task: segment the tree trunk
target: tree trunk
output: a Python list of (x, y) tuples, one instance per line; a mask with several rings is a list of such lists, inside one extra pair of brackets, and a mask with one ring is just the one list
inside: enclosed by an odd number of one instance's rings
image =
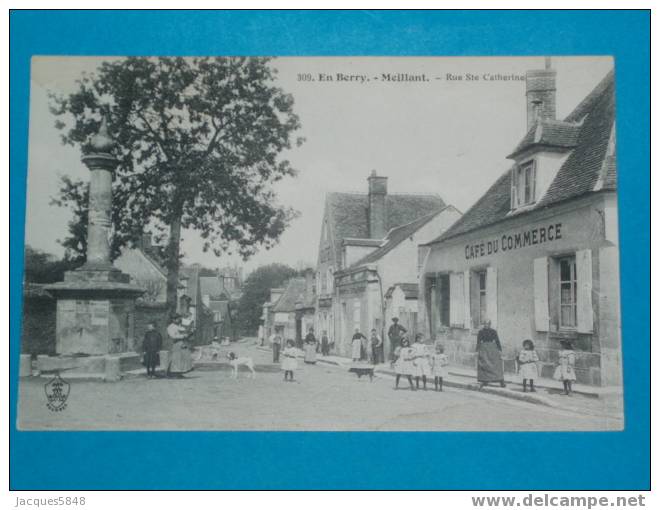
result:
[(177, 215), (172, 221), (170, 227), (170, 234), (167, 255), (167, 270), (168, 268), (167, 281), (166, 298), (168, 307), (170, 314), (176, 313), (178, 301), (179, 271), (179, 259), (181, 236), (181, 215)]

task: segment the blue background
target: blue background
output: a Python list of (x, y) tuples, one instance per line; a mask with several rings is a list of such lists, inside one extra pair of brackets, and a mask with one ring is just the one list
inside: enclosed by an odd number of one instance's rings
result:
[[(650, 130), (650, 14), (642, 11), (559, 11), (431, 12), (407, 11), (299, 12), (63, 11), (57, 12), (13, 11), (11, 15), (10, 48), (10, 257), (11, 376), (10, 381), (11, 489), (210, 489), (267, 488), (554, 489), (648, 489), (650, 485)], [(56, 55), (450, 55), (614, 55), (616, 70), (619, 191), (626, 431), (610, 433), (235, 433), (16, 432), (17, 367), (19, 354), (28, 137), (29, 77), (31, 55)]]

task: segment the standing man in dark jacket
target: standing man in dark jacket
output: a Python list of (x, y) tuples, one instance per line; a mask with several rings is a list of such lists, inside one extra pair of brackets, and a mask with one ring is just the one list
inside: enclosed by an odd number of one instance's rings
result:
[(395, 349), (400, 346), (400, 342), (404, 335), (408, 330), (402, 326), (398, 324), (398, 318), (393, 316), (392, 321), (393, 323), (390, 327), (388, 331), (388, 337), (390, 341), (390, 359), (394, 359), (393, 357)]
[(156, 330), (155, 323), (152, 322), (148, 324), (148, 328), (144, 336), (142, 347), (144, 354), (144, 364), (147, 370), (147, 377), (151, 378), (156, 376), (156, 368), (159, 364), (159, 352), (162, 347), (162, 335)]

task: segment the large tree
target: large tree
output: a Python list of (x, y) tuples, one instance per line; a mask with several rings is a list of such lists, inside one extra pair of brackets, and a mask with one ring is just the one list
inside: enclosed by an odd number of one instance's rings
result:
[[(261, 247), (268, 249), (275, 244), (295, 213), (292, 209), (278, 205), (272, 184), (296, 173), (282, 153), (303, 140), (294, 138), (294, 132), (301, 126), (293, 110), (293, 98), (275, 85), (276, 71), (266, 58), (144, 58), (132, 57), (102, 63), (96, 72), (82, 76), (74, 93), (67, 95), (52, 95), (52, 110), (64, 144), (78, 146), (83, 153), (89, 153), (89, 137), (98, 131), (102, 117), (107, 119), (110, 133), (116, 142), (114, 154), (120, 162), (113, 183), (115, 250), (138, 235), (147, 226), (162, 237), (167, 237), (167, 298), (171, 308), (175, 307), (181, 249), (181, 229), (197, 230), (204, 241), (204, 249), (220, 254), (236, 252), (245, 258)], [(70, 227), (69, 250), (84, 246), (86, 211), (85, 196), (78, 181), (63, 182), (58, 200), (64, 205), (73, 205), (77, 218)]]
[(272, 264), (259, 267), (247, 276), (242, 287), (242, 294), (237, 306), (237, 319), (238, 325), (242, 332), (246, 334), (251, 334), (257, 330), (262, 310), (262, 305), (269, 299), (270, 289), (282, 286), (288, 280), (298, 274), (296, 270), (288, 266), (281, 264)]

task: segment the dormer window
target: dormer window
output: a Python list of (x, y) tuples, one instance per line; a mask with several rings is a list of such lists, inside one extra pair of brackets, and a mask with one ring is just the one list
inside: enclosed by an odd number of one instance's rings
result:
[(516, 165), (512, 170), (511, 187), (511, 209), (514, 210), (532, 204), (536, 201), (536, 165), (534, 160), (532, 160), (520, 165)]

